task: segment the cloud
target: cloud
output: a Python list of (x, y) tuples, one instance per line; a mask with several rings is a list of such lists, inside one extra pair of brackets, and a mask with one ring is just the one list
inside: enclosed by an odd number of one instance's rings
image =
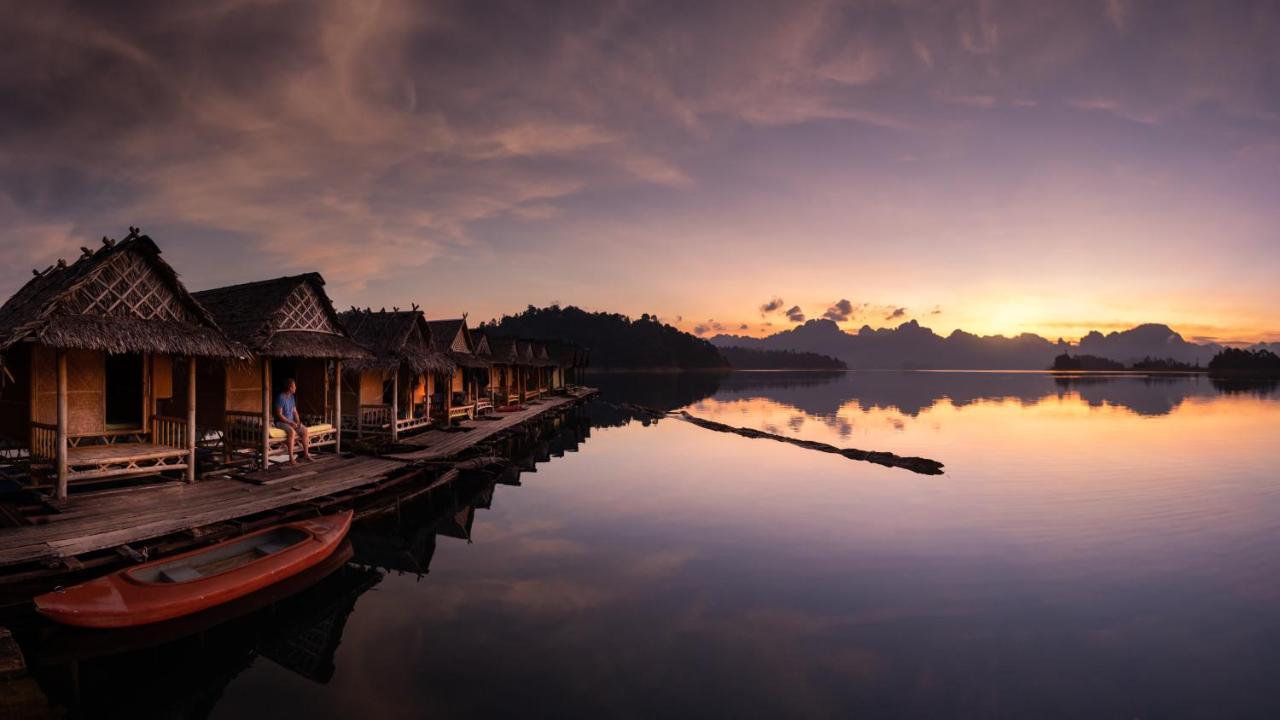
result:
[(906, 313), (906, 307), (898, 307), (892, 309), (890, 313), (885, 317), (886, 321), (889, 321), (905, 317)]
[(796, 323), (804, 322), (806, 318), (800, 307), (797, 304), (786, 311), (786, 315), (789, 321)]
[(835, 303), (824, 312), (823, 317), (836, 322), (843, 322), (849, 320), (854, 313), (854, 305), (847, 299), (841, 299)]
[(934, 316), (942, 314), (943, 310), (939, 307), (935, 306), (929, 313), (929, 314)]
[(748, 324), (744, 323), (743, 323), (739, 325), (738, 329), (741, 331), (745, 331), (749, 329), (749, 328)]
[(705, 324), (700, 323), (695, 325), (693, 329), (693, 333), (698, 336), (702, 336), (709, 332), (711, 328)]
[(769, 314), (780, 311), (784, 305), (784, 301), (781, 297), (776, 296), (761, 305), (759, 309), (762, 317), (766, 316)]

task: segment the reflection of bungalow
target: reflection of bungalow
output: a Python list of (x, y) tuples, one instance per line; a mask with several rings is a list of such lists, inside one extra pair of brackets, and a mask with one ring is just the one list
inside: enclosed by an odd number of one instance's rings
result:
[(475, 417), (475, 396), (482, 379), (487, 384), (487, 362), (476, 356), (474, 344), (464, 319), (429, 321), (432, 345), (436, 351), (448, 356), (455, 364), (453, 372), (438, 379), (444, 380), (434, 390), (431, 399), (433, 412), (442, 422), (450, 423), (454, 420)]
[(58, 498), (66, 498), (69, 483), (183, 470), (187, 481), (194, 480), (196, 435), (194, 391), (198, 358), (228, 358), (245, 355), (244, 350), (226, 339), (208, 312), (187, 292), (152, 240), (134, 230), (121, 242), (106, 241), (96, 252), (84, 249), (82, 257), (68, 266), (64, 260), (36, 275), (0, 308), (0, 433), (29, 447), (34, 481), (51, 484)]
[(502, 405), (517, 405), (523, 400), (522, 365), (516, 341), (509, 338), (490, 338), (491, 358), (491, 385), (494, 391), (496, 402)]
[(209, 310), (225, 332), (254, 352), (254, 363), (229, 363), (217, 373), (202, 374), (199, 395), (202, 406), (223, 409), (223, 417), (208, 417), (208, 427), (221, 427), (227, 455), (242, 449), (258, 454), (264, 468), (271, 454), (285, 451), (286, 433), (275, 426), (272, 417), (274, 398), (289, 378), (297, 381), (297, 410), (309, 429), (312, 447), (332, 447), (340, 451), (341, 434), (336, 421), (341, 412), (341, 395), (338, 391), (342, 360), (368, 360), (372, 354), (352, 340), (340, 322), (324, 290), (324, 280), (317, 272), (202, 291), (193, 295)]
[(348, 409), (343, 416), (343, 428), (365, 434), (388, 435), (393, 443), (404, 433), (428, 427), (431, 423), (430, 388), (434, 375), (451, 375), (455, 367), (448, 357), (432, 349), (430, 328), (419, 309), (407, 311), (386, 311), (354, 310), (342, 313), (339, 318), (355, 340), (374, 352), (372, 359), (351, 361), (343, 375), (343, 406)]

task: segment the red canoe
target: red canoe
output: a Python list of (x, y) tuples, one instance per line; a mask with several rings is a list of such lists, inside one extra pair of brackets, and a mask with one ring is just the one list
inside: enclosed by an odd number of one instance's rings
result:
[(351, 525), (352, 510), (334, 515), (282, 524), (197, 550), (125, 569), (85, 583), (35, 597), (36, 610), (56, 622), (80, 627), (115, 628), (142, 625), (184, 616), (231, 601), (290, 577), (320, 563), (338, 547)]

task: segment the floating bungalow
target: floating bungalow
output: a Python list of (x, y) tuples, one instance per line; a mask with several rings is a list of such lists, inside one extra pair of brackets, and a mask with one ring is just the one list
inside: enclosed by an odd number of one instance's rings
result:
[(397, 443), (401, 435), (425, 429), (432, 424), (431, 399), (434, 377), (452, 377), (457, 366), (449, 356), (432, 348), (430, 325), (416, 305), (412, 310), (377, 311), (353, 309), (341, 314), (339, 318), (353, 338), (372, 352), (372, 358), (351, 361), (343, 374), (343, 407), (351, 409), (342, 415), (343, 429), (365, 435), (385, 436)]
[(316, 272), (201, 291), (192, 295), (209, 311), (225, 334), (252, 351), (252, 362), (230, 362), (199, 377), (198, 392), (204, 407), (217, 408), (221, 414), (206, 417), (207, 427), (220, 429), (225, 456), (229, 460), (237, 453), (256, 455), (263, 469), (269, 466), (269, 457), (286, 451), (287, 433), (276, 427), (272, 416), (274, 399), (289, 378), (297, 381), (297, 409), (309, 432), (311, 447), (341, 449), (342, 395), (339, 382), (344, 361), (371, 361), (374, 354), (356, 342), (343, 326), (324, 289), (324, 279)]
[(474, 355), (484, 364), (484, 368), (473, 373), (474, 378), (474, 390), (475, 414), (479, 416), (494, 412), (495, 400), (492, 369), (493, 357), (492, 349), (487, 337), (483, 332), (469, 331), (472, 337), (474, 346)]
[(523, 398), (523, 366), (516, 340), (508, 338), (488, 338), (491, 351), (491, 383), (496, 403), (505, 406), (514, 406), (520, 404)]
[(446, 376), (439, 376), (440, 384), (433, 388), (432, 403), (437, 418), (444, 424), (452, 423), (456, 419), (474, 418), (477, 414), (475, 397), (481, 382), (488, 385), (488, 362), (475, 354), (475, 345), (464, 318), (458, 319), (428, 321), (433, 349), (453, 360), (454, 370)]
[(39, 272), (0, 308), (0, 434), (28, 448), (33, 487), (50, 488), (57, 499), (66, 499), (69, 485), (181, 470), (187, 482), (195, 480), (197, 432), (197, 370), (205, 359), (230, 360), (248, 356), (245, 349), (225, 336), (213, 317), (184, 287), (153, 241), (132, 227), (128, 236), (119, 242), (106, 239), (96, 251), (82, 247), (82, 256), (70, 265), (62, 261)]

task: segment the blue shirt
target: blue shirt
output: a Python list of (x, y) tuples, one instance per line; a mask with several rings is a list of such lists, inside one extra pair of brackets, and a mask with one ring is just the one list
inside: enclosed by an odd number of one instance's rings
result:
[[(296, 400), (295, 396), (286, 392), (282, 392), (277, 397), (274, 407), (277, 412), (283, 415), (285, 420), (291, 422), (294, 420), (294, 414), (296, 407)], [(279, 415), (273, 416), (273, 421), (279, 422)]]

